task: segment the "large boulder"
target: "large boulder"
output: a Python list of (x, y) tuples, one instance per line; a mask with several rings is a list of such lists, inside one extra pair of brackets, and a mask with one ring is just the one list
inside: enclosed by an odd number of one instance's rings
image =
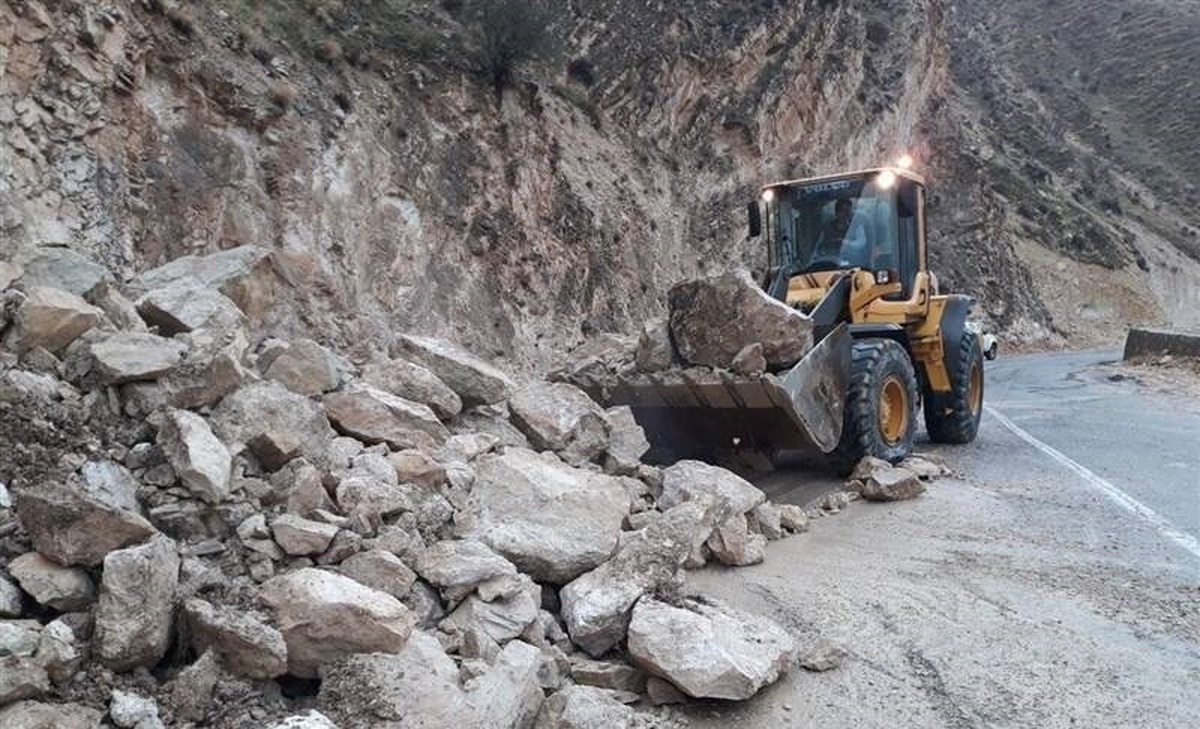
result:
[(637, 472), (642, 458), (651, 447), (642, 428), (637, 422), (629, 406), (618, 406), (607, 409), (606, 413), (610, 429), (610, 440), (604, 461), (605, 471), (623, 475), (631, 475)]
[(476, 629), (498, 644), (503, 644), (522, 635), (538, 619), (541, 602), (541, 588), (527, 576), (523, 575), (495, 581), (481, 587), (479, 593), (468, 595), (439, 626), (444, 630), (451, 630), (465, 635)]
[(186, 410), (171, 410), (165, 415), (157, 436), (157, 443), (183, 484), (198, 497), (210, 503), (218, 503), (229, 497), (232, 459), (224, 445), (213, 433), (205, 419)]
[(83, 487), (86, 492), (105, 502), (131, 511), (140, 512), (141, 508), (137, 499), (138, 481), (126, 467), (113, 461), (88, 461), (79, 469)]
[(188, 351), (183, 361), (164, 375), (158, 382), (167, 401), (176, 408), (198, 408), (215, 404), (253, 378), (253, 373), (244, 365), (244, 357), (249, 345), (245, 330), (239, 326), (226, 329), (198, 329), (175, 337), (187, 346)]
[(700, 496), (710, 496), (725, 504), (730, 514), (745, 514), (766, 500), (765, 494), (748, 481), (726, 469), (698, 461), (684, 460), (664, 469), (662, 493), (659, 502), (660, 509), (667, 509)]
[(610, 560), (566, 585), (560, 593), (563, 619), (572, 641), (593, 656), (603, 655), (625, 639), (631, 611), (641, 597), (672, 584), (689, 555), (713, 532), (720, 511), (712, 498), (701, 498), (680, 504), (668, 510), (643, 529), (625, 537), (616, 555)]
[(180, 257), (160, 267), (144, 272), (131, 283), (141, 294), (165, 288), (190, 286), (196, 283), (217, 290), (231, 300), (253, 321), (259, 321), (274, 303), (276, 278), (270, 252), (258, 246), (246, 245), (206, 255), (191, 255)]
[(536, 382), (518, 389), (509, 400), (510, 419), (525, 435), (536, 449), (557, 451), (568, 463), (579, 465), (596, 459), (609, 446), (609, 426), (605, 412), (581, 390), (570, 384)]
[(634, 726), (635, 711), (614, 698), (612, 692), (588, 686), (568, 686), (555, 693), (544, 702), (533, 729), (629, 729)]
[(518, 573), (516, 567), (481, 541), (471, 540), (447, 540), (436, 543), (423, 551), (416, 563), (416, 571), (424, 580), (440, 589), (445, 599), (452, 603), (463, 599), (482, 583), (506, 576), (514, 576)]
[(88, 492), (78, 479), (66, 482), (46, 482), (35, 487), (16, 490), (14, 495), (17, 515), (37, 551), (59, 564), (96, 566), (110, 551), (144, 541), (157, 531), (143, 516), (121, 506), (119, 501), (101, 494)]
[(411, 569), (396, 555), (383, 549), (376, 548), (357, 553), (343, 561), (338, 568), (341, 573), (368, 587), (388, 594), (398, 599), (405, 599), (417, 579), (417, 574)]
[(682, 282), (672, 287), (668, 294), (671, 332), (674, 343), (683, 359), (692, 364), (725, 369), (731, 367), (736, 356), (748, 345), (759, 343), (768, 368), (775, 370), (791, 367), (811, 349), (813, 344), (812, 322), (807, 317), (765, 293), (744, 270), (711, 277)]
[(80, 336), (99, 323), (103, 312), (76, 295), (59, 289), (39, 287), (31, 290), (17, 311), (12, 335), (15, 348), (23, 352), (40, 347), (57, 355)]
[(796, 651), (795, 640), (772, 620), (727, 608), (690, 599), (677, 606), (644, 596), (634, 608), (628, 634), (628, 650), (635, 663), (651, 674), (667, 680), (691, 697), (733, 700), (745, 700), (776, 680), (788, 669)]
[(449, 437), (449, 433), (427, 406), (399, 397), (366, 385), (359, 384), (324, 397), (323, 403), (328, 417), (341, 432), (369, 443), (385, 443), (396, 449), (415, 448), (433, 451)]
[(301, 445), (300, 451), (319, 465), (325, 460), (329, 444), (335, 436), (322, 407), (308, 398), (293, 392), (277, 382), (258, 382), (243, 387), (224, 398), (214, 410), (211, 420), (214, 430), (222, 440), (239, 450), (257, 437), (267, 433), (287, 434)]
[(94, 729), (101, 726), (102, 713), (95, 709), (81, 704), (69, 703), (46, 703), (30, 700), (26, 700), (0, 707), (0, 725), (9, 729)]
[(455, 417), (462, 409), (462, 399), (440, 378), (425, 367), (400, 359), (369, 364), (362, 369), (362, 379), (369, 384), (397, 396), (429, 406), (441, 419), (448, 420)]
[(352, 654), (373, 652), (394, 653), (402, 650), (413, 628), (414, 618), (408, 609), (392, 596), (365, 586), (345, 576), (310, 568), (303, 568), (273, 578), (262, 585), (260, 597), (274, 612), (277, 624), (287, 644), (289, 672), (301, 677), (316, 677), (321, 666)]
[(926, 491), (926, 486), (917, 473), (902, 466), (894, 466), (884, 460), (866, 456), (856, 467), (847, 486), (849, 490), (858, 492), (864, 500), (881, 502), (915, 499)]
[(91, 366), (91, 371), (101, 385), (116, 385), (137, 381), (156, 380), (181, 363), (188, 349), (184, 343), (143, 332), (118, 332), (87, 345), (87, 353)]
[(156, 289), (142, 296), (136, 304), (138, 312), (146, 323), (157, 328), (161, 333), (170, 336), (203, 328), (219, 330), (244, 327), (248, 322), (233, 300), (195, 280), (183, 280), (174, 285)]
[(170, 643), (180, 566), (180, 558), (174, 541), (163, 535), (158, 535), (146, 544), (115, 551), (105, 556), (99, 598), (96, 611), (94, 649), (102, 662), (117, 671), (124, 671), (140, 666), (154, 666), (164, 655)]
[(82, 611), (87, 609), (95, 600), (95, 588), (86, 570), (74, 567), (64, 567), (49, 560), (34, 551), (18, 556), (9, 563), (9, 572), (19, 585), (40, 605), (62, 612)]
[(335, 355), (328, 349), (312, 339), (301, 339), (293, 342), (281, 352), (272, 358), (264, 373), (267, 378), (280, 382), (293, 391), (308, 396), (319, 395), (334, 389), (338, 386), (340, 379)]
[(570, 467), (554, 457), (513, 447), (502, 455), (481, 457), (475, 463), (476, 479), (470, 495), (467, 515), (461, 527), (465, 534), (483, 541), (538, 581), (563, 584), (607, 560), (615, 550), (622, 523), (630, 508), (630, 497), (618, 478)]
[(54, 246), (41, 246), (19, 251), (15, 257), (15, 263), (20, 268), (19, 285), (27, 290), (37, 287), (49, 287), (64, 290), (81, 297), (89, 297), (104, 283), (112, 279), (106, 267), (69, 248)]
[(220, 655), (224, 666), (235, 674), (258, 679), (270, 679), (287, 673), (287, 649), (282, 633), (245, 610), (216, 606), (198, 598), (190, 598), (183, 603), (183, 613), (192, 647), (200, 654), (210, 649)]
[(404, 358), (421, 365), (430, 370), (457, 393), (465, 406), (497, 403), (506, 400), (513, 388), (512, 380), (506, 373), (458, 346), (442, 340), (417, 336), (403, 335), (398, 338), (396, 345), (398, 351)]
[(50, 692), (51, 686), (47, 672), (34, 658), (27, 656), (5, 655), (0, 657), (0, 706), (16, 701), (38, 697)]

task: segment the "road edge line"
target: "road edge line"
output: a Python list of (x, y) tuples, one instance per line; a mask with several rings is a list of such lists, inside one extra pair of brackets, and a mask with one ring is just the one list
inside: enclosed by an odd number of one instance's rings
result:
[(1149, 507), (1061, 452), (1030, 434), (993, 407), (985, 406), (986, 411), (1003, 426), (1015, 435), (1071, 471), (1114, 503), (1152, 525), (1159, 533), (1196, 557), (1200, 559), (1200, 540), (1182, 531)]

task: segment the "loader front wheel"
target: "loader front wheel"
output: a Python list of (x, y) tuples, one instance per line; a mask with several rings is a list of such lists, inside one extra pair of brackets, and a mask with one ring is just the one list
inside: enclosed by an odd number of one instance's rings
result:
[(946, 353), (946, 364), (952, 388), (948, 393), (928, 393), (924, 407), (924, 418), (930, 439), (936, 443), (963, 444), (972, 442), (977, 435), (983, 408), (984, 380), (983, 356), (978, 337), (975, 333), (968, 331), (963, 334), (958, 352)]
[(895, 463), (911, 454), (916, 423), (915, 416), (918, 400), (918, 392), (915, 371), (907, 351), (895, 341), (882, 339), (855, 340), (852, 351), (851, 377), (844, 410), (842, 436), (833, 455), (838, 470), (846, 474), (865, 456), (873, 456)]

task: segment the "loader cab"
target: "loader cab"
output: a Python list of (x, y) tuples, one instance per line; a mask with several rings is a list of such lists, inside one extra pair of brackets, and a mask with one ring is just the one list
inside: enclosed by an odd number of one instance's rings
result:
[(895, 298), (906, 298), (910, 295), (917, 273), (925, 269), (924, 200), (924, 180), (909, 171), (884, 168), (820, 178), (779, 183), (764, 188), (760, 204), (751, 207), (751, 234), (762, 233), (767, 247), (770, 268), (790, 276), (856, 269), (868, 270), (902, 283), (902, 290)]

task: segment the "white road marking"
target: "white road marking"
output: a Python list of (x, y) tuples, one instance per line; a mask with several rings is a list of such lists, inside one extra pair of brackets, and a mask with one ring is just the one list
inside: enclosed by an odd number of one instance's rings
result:
[(1200, 540), (1180, 530), (1169, 521), (1147, 506), (1122, 490), (1056, 449), (1041, 441), (1017, 425), (992, 406), (985, 406), (988, 413), (996, 420), (1015, 435), (1067, 468), (1114, 503), (1149, 523), (1162, 535), (1200, 559)]

